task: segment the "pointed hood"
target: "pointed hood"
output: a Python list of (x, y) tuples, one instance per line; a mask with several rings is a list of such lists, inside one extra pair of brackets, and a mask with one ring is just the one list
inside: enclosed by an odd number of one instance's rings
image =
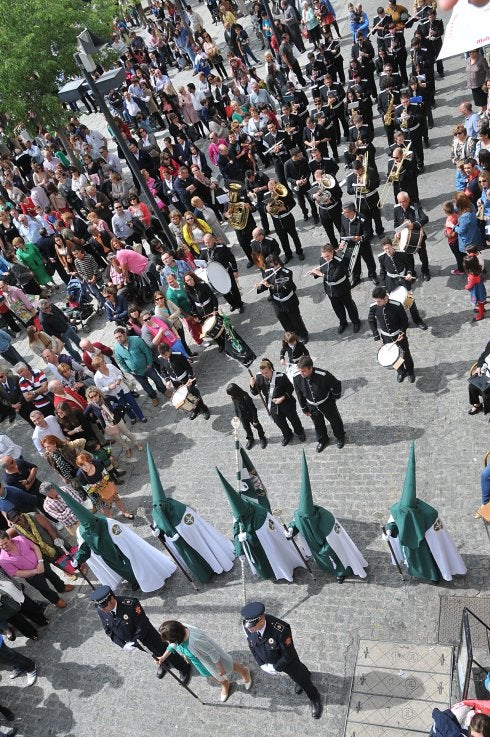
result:
[(152, 497), (153, 502), (152, 511), (152, 515), (155, 522), (159, 529), (172, 538), (176, 533), (175, 526), (180, 523), (186, 511), (186, 505), (165, 495), (159, 474), (149, 445), (147, 445), (147, 455)]
[[(234, 490), (230, 483), (223, 476), (218, 468), (215, 468), (219, 477), (224, 491), (227, 497), (235, 519), (242, 521), (250, 516), (251, 512), (251, 505), (256, 506), (257, 505), (240, 496), (240, 494)], [(264, 510), (264, 516), (266, 516), (266, 510)]]
[(314, 553), (316, 552), (320, 553), (324, 546), (327, 535), (329, 535), (333, 527), (335, 520), (332, 514), (327, 510), (314, 504), (311, 489), (308, 467), (304, 450), (303, 449), (302, 462), (302, 474), (299, 507), (294, 514), (294, 522), (296, 526), (303, 535)]
[(265, 487), (255, 467), (246, 451), (240, 446), (241, 461), (240, 476), (240, 494), (257, 503), (266, 508), (269, 512), (271, 511), (270, 504)]
[(314, 512), (314, 506), (311, 489), (308, 466), (304, 449), (302, 450), (302, 475), (301, 482), (300, 499), (298, 511), (303, 515), (312, 515)]
[(412, 441), (409, 453), (405, 478), (400, 501), (393, 505), (390, 510), (398, 529), (400, 543), (408, 548), (416, 549), (424, 539), (426, 531), (433, 525), (437, 518), (438, 514), (437, 510), (425, 502), (417, 499), (416, 490), (416, 470), (414, 441)]
[(85, 529), (87, 529), (97, 524), (100, 517), (95, 515), (70, 495), (65, 492), (53, 483), (52, 485), (58, 494), (75, 515)]

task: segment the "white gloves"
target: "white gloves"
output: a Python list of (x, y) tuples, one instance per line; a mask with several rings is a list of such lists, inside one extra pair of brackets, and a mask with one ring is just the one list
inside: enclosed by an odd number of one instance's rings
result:
[(287, 531), (285, 531), (285, 537), (288, 539), (292, 539), (294, 535), (294, 531), (292, 527), (288, 527)]
[(135, 646), (134, 642), (128, 642), (123, 646), (123, 650), (127, 650), (128, 651), (137, 649)]
[(77, 562), (78, 561), (72, 560), (71, 563), (72, 566), (75, 570), (78, 569), (79, 566)]
[(242, 543), (247, 541), (247, 534), (245, 531), (238, 533), (238, 538), (239, 542), (243, 542)]
[(176, 542), (180, 537), (179, 533), (177, 533), (172, 537), (168, 537), (168, 539), (172, 542)]
[(151, 527), (152, 533), (152, 535), (156, 538), (158, 538), (160, 534), (160, 531), (158, 527)]
[(388, 541), (392, 536), (390, 531), (389, 530), (385, 533), (382, 533), (382, 538), (384, 541)]

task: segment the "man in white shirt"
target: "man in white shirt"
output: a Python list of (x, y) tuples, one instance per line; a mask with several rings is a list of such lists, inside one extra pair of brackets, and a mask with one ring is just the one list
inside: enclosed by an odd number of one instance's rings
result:
[[(44, 417), (39, 410), (35, 410), (30, 413), (30, 418), (35, 426), (32, 436), (32, 441), (38, 452), (43, 457), (45, 453), (43, 446), (41, 444), (42, 439), (48, 435), (53, 435), (62, 441), (67, 440), (56, 418), (52, 414)], [(8, 455), (13, 455), (14, 459), (16, 457), (11, 451)]]
[(107, 141), (105, 137), (98, 131), (94, 129), (90, 130), (87, 126), (81, 124), (80, 128), (80, 132), (82, 136), (85, 140), (98, 155), (102, 148), (107, 146)]
[(13, 222), (19, 232), (19, 234), (26, 242), (30, 242), (36, 244), (41, 238), (40, 230), (46, 227), (46, 223), (39, 215), (34, 217), (22, 214), (21, 214), (16, 217), (14, 215)]
[(107, 147), (103, 147), (100, 152), (100, 157), (105, 161), (107, 165), (112, 171), (122, 174), (122, 165), (121, 161), (117, 155), (108, 151)]

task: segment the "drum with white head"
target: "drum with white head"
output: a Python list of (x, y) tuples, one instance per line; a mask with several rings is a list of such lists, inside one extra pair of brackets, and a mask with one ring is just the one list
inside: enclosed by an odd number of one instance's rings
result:
[(221, 294), (228, 294), (231, 290), (232, 284), (229, 272), (220, 263), (213, 261), (208, 263), (206, 271), (207, 271), (207, 281), (215, 290)]
[(389, 296), (390, 300), (396, 301), (403, 305), (406, 310), (410, 309), (414, 301), (414, 296), (412, 291), (408, 291), (405, 287), (399, 286), (390, 292)]
[(384, 367), (397, 369), (400, 368), (404, 361), (403, 357), (403, 353), (399, 345), (394, 342), (383, 344), (379, 349), (377, 355), (377, 359), (379, 364)]

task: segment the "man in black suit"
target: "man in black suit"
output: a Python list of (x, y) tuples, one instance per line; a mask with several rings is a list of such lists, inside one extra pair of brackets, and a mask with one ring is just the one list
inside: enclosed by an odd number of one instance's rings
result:
[(293, 148), (291, 151), (291, 157), (284, 165), (285, 175), (289, 186), (292, 190), (299, 205), (303, 213), (304, 221), (308, 221), (308, 213), (307, 202), (310, 205), (314, 223), (318, 225), (319, 219), (318, 212), (314, 200), (309, 200), (307, 193), (310, 188), (310, 169), (306, 160), (299, 148)]
[[(271, 418), (281, 431), (283, 436), (282, 446), (287, 446), (293, 437), (293, 430), (297, 435), (300, 441), (304, 442), (306, 438), (302, 424), (296, 409), (296, 401), (293, 394), (293, 386), (284, 373), (275, 370), (272, 362), (264, 357), (259, 366), (260, 373), (250, 377), (250, 391), (255, 396), (261, 394), (266, 404)], [(291, 431), (288, 422), (292, 425)]]
[(5, 369), (0, 368), (0, 422), (8, 418), (10, 423), (14, 421), (17, 413), (33, 428), (34, 424), (29, 417), (31, 408), (24, 398), (19, 386), (19, 377), (12, 374), (7, 374)]

